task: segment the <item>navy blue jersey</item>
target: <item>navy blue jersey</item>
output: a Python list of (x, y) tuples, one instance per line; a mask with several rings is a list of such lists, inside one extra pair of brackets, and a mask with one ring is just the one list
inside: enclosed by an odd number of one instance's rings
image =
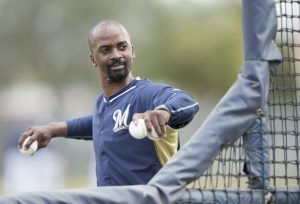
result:
[[(146, 184), (177, 150), (178, 142), (178, 133), (177, 129), (187, 125), (198, 111), (198, 103), (189, 95), (168, 85), (153, 83), (148, 80), (139, 80), (135, 79), (126, 87), (118, 93), (110, 97), (106, 97), (102, 94), (98, 95), (93, 115), (68, 121), (68, 134), (70, 138), (89, 139), (93, 139), (95, 153), (97, 182), (97, 186), (116, 185), (125, 185)], [(167, 129), (167, 135), (165, 138), (155, 141), (146, 138), (138, 140), (134, 138), (129, 134), (128, 127), (132, 119), (134, 113), (142, 113), (148, 110), (152, 110), (163, 105), (171, 112), (171, 117)]]

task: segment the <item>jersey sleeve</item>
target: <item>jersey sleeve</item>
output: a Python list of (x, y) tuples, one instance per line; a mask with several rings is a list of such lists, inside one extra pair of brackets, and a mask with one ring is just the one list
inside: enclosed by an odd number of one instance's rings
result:
[(170, 119), (168, 123), (169, 126), (176, 129), (184, 127), (190, 123), (196, 114), (199, 110), (199, 106), (197, 101), (190, 95), (184, 92), (177, 89), (178, 90), (174, 89), (172, 90), (173, 94), (167, 99), (167, 101), (160, 105), (155, 108), (158, 109), (163, 109), (168, 110), (171, 116)]
[[(199, 108), (198, 102), (189, 94), (181, 90), (172, 87), (167, 85), (157, 84), (147, 88), (149, 89), (143, 93), (146, 93), (144, 99), (152, 102), (153, 109), (164, 109), (168, 111), (171, 115), (168, 125), (172, 128), (178, 129), (184, 127), (191, 122), (197, 112), (198, 112)], [(144, 103), (148, 103), (145, 100)]]
[(91, 140), (93, 139), (92, 134), (92, 125), (93, 119), (92, 115), (88, 115), (90, 116), (81, 117), (69, 120), (66, 121), (68, 130), (68, 133), (67, 138), (76, 139)]

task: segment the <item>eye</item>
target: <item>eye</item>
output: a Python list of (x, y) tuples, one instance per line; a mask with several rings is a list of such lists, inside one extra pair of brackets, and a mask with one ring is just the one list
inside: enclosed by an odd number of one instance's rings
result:
[(122, 44), (121, 45), (120, 43), (119, 48), (121, 51), (125, 51), (127, 49), (128, 45), (124, 43)]
[(99, 50), (99, 52), (105, 54), (110, 52), (110, 47), (108, 46), (101, 46)]

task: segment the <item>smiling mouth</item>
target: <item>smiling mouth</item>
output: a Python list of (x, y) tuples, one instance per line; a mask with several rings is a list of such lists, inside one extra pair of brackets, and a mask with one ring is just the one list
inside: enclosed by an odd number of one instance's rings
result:
[(117, 64), (109, 66), (109, 69), (115, 70), (119, 69), (123, 69), (125, 66), (125, 64)]
[(121, 69), (125, 67), (123, 66), (125, 65), (122, 64), (118, 65), (110, 66), (111, 69)]

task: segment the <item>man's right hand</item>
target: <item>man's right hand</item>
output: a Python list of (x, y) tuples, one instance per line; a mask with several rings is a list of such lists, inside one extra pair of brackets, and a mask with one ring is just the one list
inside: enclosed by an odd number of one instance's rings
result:
[(36, 139), (38, 143), (38, 149), (46, 147), (52, 138), (61, 136), (62, 137), (66, 137), (67, 135), (67, 127), (66, 122), (57, 122), (55, 123), (51, 123), (47, 125), (36, 126), (28, 127), (21, 135), (19, 139), (18, 144), (19, 149), (21, 149), (24, 141), (26, 140), (26, 138), (30, 137), (28, 141), (25, 146), (26, 150)]

